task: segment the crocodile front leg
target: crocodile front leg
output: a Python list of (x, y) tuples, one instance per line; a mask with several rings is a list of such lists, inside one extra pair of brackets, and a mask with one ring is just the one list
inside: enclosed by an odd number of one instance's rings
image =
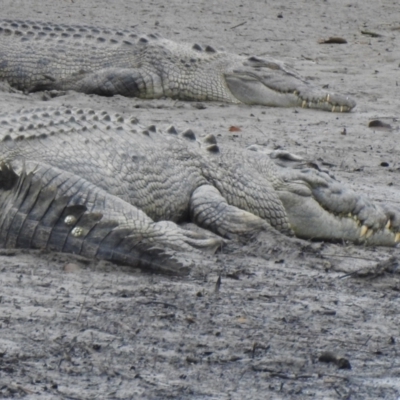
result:
[(191, 219), (198, 225), (226, 238), (244, 241), (248, 240), (256, 236), (260, 232), (265, 231), (276, 237), (284, 236), (275, 229), (265, 220), (249, 212), (232, 205), (228, 204), (227, 200), (222, 196), (218, 189), (210, 185), (203, 185), (196, 189), (192, 194), (190, 206)]

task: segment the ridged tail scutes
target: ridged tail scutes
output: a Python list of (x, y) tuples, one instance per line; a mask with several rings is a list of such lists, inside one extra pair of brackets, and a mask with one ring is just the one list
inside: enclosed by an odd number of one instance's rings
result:
[[(152, 272), (183, 275), (188, 274), (192, 266), (192, 258), (179, 253), (142, 240), (134, 221), (126, 221), (110, 218), (108, 210), (100, 210), (91, 204), (85, 204), (84, 200), (99, 194), (103, 191), (90, 184), (80, 186), (78, 195), (66, 194), (61, 186), (71, 174), (54, 168), (49, 169), (42, 166), (26, 169), (24, 165), (19, 176), (15, 171), (12, 165), (2, 162), (0, 173), (0, 247), (7, 248), (45, 249), (51, 251), (76, 254), (89, 258), (96, 258), (136, 267)], [(82, 203), (77, 205), (77, 199), (82, 199)], [(113, 215), (118, 217), (118, 213), (113, 211)], [(126, 204), (128, 208), (133, 206)]]

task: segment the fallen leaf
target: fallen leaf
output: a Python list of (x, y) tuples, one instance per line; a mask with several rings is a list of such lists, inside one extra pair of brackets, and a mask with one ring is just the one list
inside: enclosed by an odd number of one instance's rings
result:
[(80, 266), (74, 263), (68, 263), (63, 267), (64, 272), (69, 273), (74, 273), (80, 271)]
[(194, 317), (189, 315), (190, 316), (188, 316), (185, 318), (188, 323), (195, 323), (196, 321)]
[(343, 38), (339, 37), (330, 37), (327, 39), (323, 39), (319, 40), (318, 44), (346, 44), (347, 42), (347, 40)]
[(369, 122), (368, 127), (373, 128), (379, 128), (388, 130), (392, 130), (392, 126), (391, 125), (384, 122), (380, 120), (373, 120)]

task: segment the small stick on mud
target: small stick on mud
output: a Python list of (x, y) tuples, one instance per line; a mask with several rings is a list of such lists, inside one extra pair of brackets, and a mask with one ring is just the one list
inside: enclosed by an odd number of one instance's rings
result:
[(375, 32), (365, 30), (361, 30), (361, 34), (376, 38), (380, 37), (384, 36)]
[(78, 322), (82, 313), (84, 305), (85, 305), (86, 301), (86, 299), (90, 291), (94, 285), (94, 282), (89, 288), (86, 293), (83, 301), (81, 306), (79, 314), (76, 320)]
[(247, 21), (245, 21), (241, 23), (230, 28), (231, 29), (236, 29), (236, 28), (241, 26), (247, 23)]
[(220, 274), (217, 280), (215, 285), (215, 289), (214, 292), (217, 293), (219, 292), (221, 284), (221, 276)]
[(389, 259), (382, 261), (378, 263), (372, 267), (362, 268), (339, 277), (339, 279), (348, 278), (346, 277), (368, 278), (373, 279), (383, 275), (386, 273), (393, 274), (398, 271), (399, 263), (396, 257), (390, 257)]

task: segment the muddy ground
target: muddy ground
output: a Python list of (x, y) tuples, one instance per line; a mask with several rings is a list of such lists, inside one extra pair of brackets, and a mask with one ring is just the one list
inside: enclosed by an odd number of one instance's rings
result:
[[(0, 260), (0, 398), (59, 399), (285, 399), (298, 398), (335, 399), (396, 399), (400, 397), (400, 280), (397, 249), (356, 247), (348, 244), (307, 244), (300, 246), (270, 246), (267, 239), (262, 243), (253, 243), (218, 255), (211, 268), (201, 266), (187, 279), (148, 274), (103, 262), (89, 262), (67, 255), (22, 251), (1, 252)], [(136, 115), (143, 124), (154, 123), (165, 127), (172, 123), (183, 129), (189, 127), (199, 134), (215, 133), (219, 141), (233, 143), (239, 147), (255, 143), (275, 148), (281, 147), (329, 166), (336, 177), (380, 202), (400, 202), (399, 163), (400, 56), (400, 25), (397, 1), (328, 0), (244, 1), (112, 0), (1, 0), (1, 17), (118, 27), (134, 26), (146, 33), (157, 32), (172, 39), (212, 45), (246, 55), (269, 55), (294, 65), (299, 72), (316, 83), (353, 96), (359, 105), (351, 114), (336, 114), (305, 109), (281, 109), (213, 104), (190, 104), (168, 100), (148, 101), (119, 97), (103, 98), (72, 93), (44, 102), (44, 95), (0, 94), (1, 112), (39, 105), (63, 104), (109, 109)], [(391, 125), (391, 129), (371, 129), (367, 124), (375, 118)], [(320, 39), (343, 37), (348, 44), (319, 44)], [(241, 127), (241, 132), (229, 132), (230, 125)]]

